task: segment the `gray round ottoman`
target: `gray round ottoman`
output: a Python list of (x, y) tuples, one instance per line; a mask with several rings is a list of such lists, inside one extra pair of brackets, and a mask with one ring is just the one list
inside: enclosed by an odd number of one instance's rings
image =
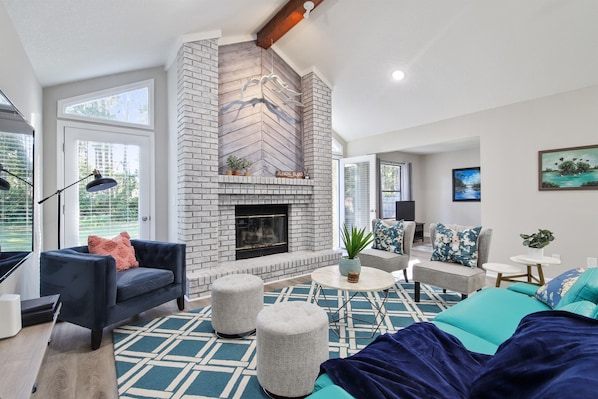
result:
[(316, 305), (311, 303), (299, 301), (277, 303), (264, 308), (258, 315), (256, 335), (257, 341), (257, 376), (260, 384), (267, 394), (273, 397), (284, 397), (291, 398), (307, 396), (312, 393), (315, 381), (319, 373), (319, 365), (328, 359), (329, 355), (328, 340), (328, 317), (325, 311)]
[(256, 276), (248, 274), (236, 274), (226, 276), (219, 278), (212, 283), (211, 299), (212, 313), (211, 317), (212, 321), (212, 326), (218, 336), (225, 338), (233, 338), (242, 337), (254, 333), (256, 328), (256, 319), (258, 314), (263, 308), (263, 283), (262, 279)]

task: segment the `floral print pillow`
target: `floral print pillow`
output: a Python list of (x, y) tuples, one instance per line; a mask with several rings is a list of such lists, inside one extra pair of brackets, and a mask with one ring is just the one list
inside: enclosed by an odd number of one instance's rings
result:
[(378, 220), (375, 225), (373, 234), (374, 238), (372, 248), (396, 253), (402, 255), (403, 251), (404, 220), (400, 220), (391, 226), (385, 224), (382, 220)]
[(473, 268), (477, 267), (478, 258), (477, 241), (482, 227), (479, 226), (461, 231), (456, 231), (438, 222), (436, 230), (434, 245), (434, 250), (431, 259), (433, 261), (438, 261), (458, 263)]
[(538, 300), (546, 304), (554, 309), (558, 304), (561, 299), (574, 284), (578, 279), (580, 275), (584, 272), (583, 268), (569, 270), (554, 278), (549, 282), (542, 286), (536, 291), (535, 296)]

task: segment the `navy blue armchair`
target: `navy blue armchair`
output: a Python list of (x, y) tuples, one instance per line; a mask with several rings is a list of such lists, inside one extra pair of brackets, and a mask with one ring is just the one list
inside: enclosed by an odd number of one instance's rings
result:
[(91, 329), (91, 344), (93, 351), (100, 346), (104, 328), (174, 299), (177, 299), (178, 308), (183, 311), (186, 282), (186, 251), (185, 244), (138, 240), (131, 240), (140, 266), (117, 273), (115, 259), (111, 256), (89, 254), (87, 246), (83, 246), (43, 252), (40, 258), (40, 295), (59, 294), (63, 306), (58, 319)]

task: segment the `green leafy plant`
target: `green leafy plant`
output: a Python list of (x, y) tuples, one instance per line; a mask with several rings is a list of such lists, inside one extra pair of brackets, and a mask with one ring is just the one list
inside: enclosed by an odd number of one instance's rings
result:
[(252, 162), (245, 158), (240, 158), (240, 169), (242, 169), (246, 170), (250, 168), (252, 164)]
[(227, 159), (227, 164), (229, 168), (233, 171), (237, 171), (241, 169), (242, 169), (243, 164), (242, 160), (244, 159), (233, 155), (230, 155)]
[(554, 235), (550, 230), (544, 229), (538, 229), (538, 233), (528, 234), (520, 234), (520, 237), (524, 240), (522, 245), (532, 248), (543, 248), (547, 246), (550, 242), (554, 240)]
[(348, 255), (347, 258), (350, 259), (355, 259), (361, 251), (367, 247), (373, 240), (372, 232), (366, 233), (366, 228), (360, 229), (355, 228), (357, 227), (352, 227), (350, 231), (345, 224), (341, 231), (342, 240)]

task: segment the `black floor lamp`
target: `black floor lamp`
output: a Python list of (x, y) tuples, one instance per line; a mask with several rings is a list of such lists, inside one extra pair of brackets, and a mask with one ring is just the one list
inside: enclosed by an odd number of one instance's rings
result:
[[(4, 165), (0, 164), (0, 172), (4, 172), (14, 177), (32, 187), (34, 186), (29, 182), (20, 177), (15, 174), (11, 173), (11, 172), (4, 168)], [(0, 190), (9, 190), (10, 188), (10, 183), (6, 180), (4, 178), (0, 177)]]
[(104, 178), (96, 168), (90, 174), (71, 184), (57, 191), (38, 202), (39, 205), (57, 194), (58, 208), (57, 218), (58, 232), (57, 238), (58, 242), (58, 249), (61, 249), (61, 241), (60, 237), (61, 227), (61, 193), (70, 187), (77, 184), (86, 179), (94, 175), (94, 179), (86, 185), (86, 192), (93, 192), (102, 191), (113, 187), (117, 185), (117, 183), (113, 178)]

